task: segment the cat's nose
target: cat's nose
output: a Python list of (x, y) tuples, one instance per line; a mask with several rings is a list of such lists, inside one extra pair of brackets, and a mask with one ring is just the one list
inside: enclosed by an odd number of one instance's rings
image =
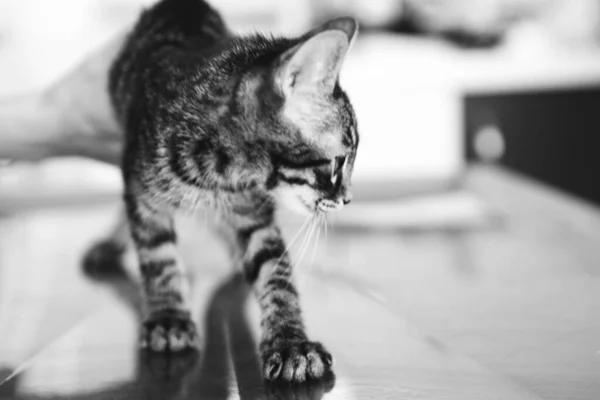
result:
[(351, 194), (347, 194), (342, 200), (342, 201), (344, 205), (349, 205), (347, 204), (351, 203), (353, 196)]

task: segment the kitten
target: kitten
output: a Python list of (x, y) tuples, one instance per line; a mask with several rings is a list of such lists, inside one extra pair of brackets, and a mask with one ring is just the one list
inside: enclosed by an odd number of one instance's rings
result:
[(322, 377), (331, 369), (332, 357), (320, 343), (309, 340), (304, 328), (297, 290), (291, 280), (292, 264), (279, 228), (274, 219), (275, 208), (282, 203), (308, 215), (338, 210), (350, 201), (349, 186), (359, 138), (353, 108), (337, 79), (345, 56), (357, 33), (357, 24), (350, 18), (336, 19), (298, 38), (275, 38), (257, 34), (245, 37), (233, 36), (214, 9), (202, 0), (163, 0), (144, 12), (111, 69), (109, 89), (116, 114), (126, 133), (126, 143), (122, 166), (125, 185), (124, 197), (131, 234), (139, 256), (146, 307), (141, 341), (149, 350), (159, 352), (179, 352), (197, 346), (195, 326), (190, 317), (184, 267), (175, 246), (177, 238), (173, 225), (173, 212), (178, 211), (208, 210), (223, 237), (228, 240), (247, 279), (255, 286), (261, 309), (260, 353), (265, 379), (295, 381)]

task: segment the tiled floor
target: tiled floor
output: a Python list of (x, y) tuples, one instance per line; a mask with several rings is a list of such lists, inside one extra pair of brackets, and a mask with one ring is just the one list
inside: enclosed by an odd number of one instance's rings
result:
[(265, 387), (261, 382), (256, 353), (257, 308), (246, 287), (229, 269), (224, 255), (204, 233), (186, 234), (182, 247), (195, 272), (195, 306), (206, 346), (197, 358), (166, 359), (137, 353), (137, 298), (134, 273), (101, 280), (84, 277), (78, 265), (82, 250), (110, 227), (116, 204), (30, 212), (0, 219), (0, 383), (0, 399), (321, 399), (552, 399), (591, 400), (600, 398), (600, 212), (592, 207), (501, 171), (480, 168), (470, 172), (464, 186), (480, 194), (503, 216), (501, 225), (474, 231), (393, 232), (351, 231), (334, 226), (313, 256), (310, 250), (297, 270), (309, 333), (328, 347), (335, 356), (335, 380), (299, 386)]

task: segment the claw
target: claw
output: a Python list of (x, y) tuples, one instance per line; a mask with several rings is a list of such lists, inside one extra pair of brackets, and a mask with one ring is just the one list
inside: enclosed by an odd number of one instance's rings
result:
[(272, 380), (276, 379), (280, 374), (283, 367), (283, 362), (281, 358), (280, 354), (276, 353), (271, 356), (267, 362), (266, 378)]
[(278, 354), (274, 354), (269, 361), (269, 364), (272, 364), (267, 368), (266, 377), (267, 379), (272, 380), (276, 379), (279, 375), (281, 372), (283, 365), (280, 358)]
[(268, 349), (263, 352), (264, 372), (265, 380), (279, 380), (291, 382), (303, 382), (310, 379), (320, 379), (330, 372), (330, 367), (332, 364), (332, 356), (319, 343), (309, 342), (279, 343), (273, 348), (267, 344), (265, 345)]
[(197, 347), (195, 326), (192, 321), (177, 314), (173, 313), (172, 315), (167, 314), (165, 315), (155, 316), (144, 323), (141, 334), (140, 343), (142, 348), (148, 348), (155, 352), (180, 352)]

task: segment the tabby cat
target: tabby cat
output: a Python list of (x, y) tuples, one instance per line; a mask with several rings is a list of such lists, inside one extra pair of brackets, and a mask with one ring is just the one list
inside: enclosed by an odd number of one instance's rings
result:
[(282, 235), (274, 219), (275, 208), (283, 203), (309, 216), (340, 209), (350, 201), (349, 186), (358, 143), (355, 115), (346, 94), (339, 85), (338, 76), (345, 56), (357, 33), (357, 23), (351, 18), (336, 19), (298, 38), (277, 38), (257, 34), (241, 37), (232, 34), (216, 11), (202, 0), (163, 0), (144, 12), (122, 49), (110, 72), (109, 89), (116, 114), (127, 135), (122, 166), (125, 185), (124, 197), (130, 230), (140, 261), (146, 312), (141, 341), (142, 345), (155, 352), (180, 352), (197, 346), (196, 331), (190, 316), (184, 266), (177, 251), (173, 217), (175, 211), (208, 210), (236, 255), (234, 259), (256, 289), (261, 309), (260, 353), (265, 379), (272, 380), (300, 381), (322, 377), (331, 369), (332, 357), (320, 343), (309, 340), (304, 328), (297, 290), (291, 280), (292, 266)]

